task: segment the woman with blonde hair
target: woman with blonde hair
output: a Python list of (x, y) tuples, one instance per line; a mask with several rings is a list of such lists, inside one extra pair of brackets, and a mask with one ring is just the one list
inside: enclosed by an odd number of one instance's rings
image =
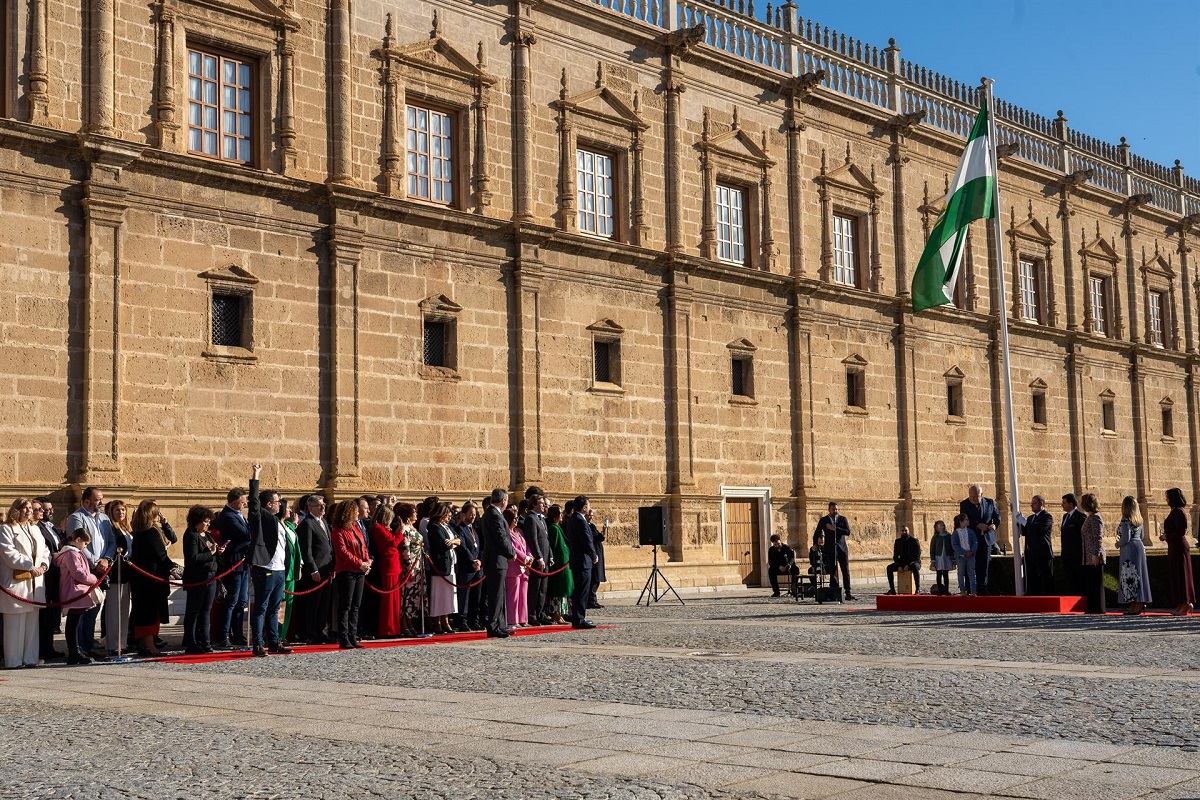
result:
[(1152, 599), (1145, 548), (1143, 542), (1143, 520), (1136, 499), (1127, 495), (1122, 502), (1122, 518), (1118, 527), (1117, 544), (1120, 550), (1118, 581), (1118, 602), (1130, 604), (1130, 608), (1124, 613), (1128, 615), (1138, 615)]
[(166, 581), (180, 573), (182, 568), (171, 560), (167, 553), (168, 543), (175, 538), (173, 530), (168, 538), (170, 527), (154, 500), (143, 500), (134, 512), (131, 526), (134, 530), (130, 563), (140, 568), (141, 572), (131, 569), (132, 608), (131, 619), (135, 645), (140, 656), (152, 656), (160, 654), (155, 641), (162, 623), (168, 621), (170, 586)]
[(1103, 614), (1106, 610), (1105, 601), (1104, 576), (1105, 551), (1104, 544), (1104, 523), (1099, 513), (1098, 502), (1095, 494), (1089, 493), (1080, 497), (1080, 506), (1088, 515), (1083, 525), (1081, 533), (1083, 550), (1082, 555), (1083, 581), (1087, 603), (1087, 613)]
[(23, 601), (45, 603), (44, 575), (50, 564), (50, 554), (44, 539), (33, 523), (32, 502), (27, 498), (17, 498), (8, 511), (4, 525), (0, 527), (0, 584), (9, 594), (0, 594), (0, 612), (3, 616), (4, 665), (8, 669), (37, 666), (39, 657), (39, 607)]
[(449, 617), (458, 613), (457, 589), (452, 582), (456, 575), (456, 549), (461, 541), (451, 527), (452, 509), (448, 503), (439, 502), (431, 509), (426, 533), (429, 549), (429, 559), (437, 571), (430, 583), (430, 613), (435, 633), (448, 634), (453, 632)]
[(335, 506), (330, 518), (331, 542), (335, 560), (335, 578), (336, 617), (338, 622), (339, 648), (344, 649), (362, 648), (358, 638), (360, 609), (366, 575), (370, 570), (372, 562), (368, 554), (367, 544), (358, 524), (359, 503), (356, 499), (341, 502)]
[(386, 503), (380, 503), (373, 516), (370, 534), (376, 555), (376, 567), (380, 589), (387, 593), (379, 595), (377, 635), (381, 638), (394, 638), (401, 634), (403, 627), (403, 589), (396, 589), (403, 575), (400, 551), (404, 544), (403, 531), (394, 527), (395, 513)]
[[(131, 575), (134, 571), (123, 563), (119, 571), (115, 564), (108, 577), (108, 590), (105, 594), (103, 617), (106, 647), (113, 655), (120, 651), (126, 642), (118, 642), (118, 631), (127, 641), (133, 639), (129, 624), (131, 608)], [(125, 503), (118, 498), (105, 503), (104, 510), (110, 521), (114, 542), (106, 548), (115, 557), (122, 554), (129, 558), (132, 553), (132, 531), (129, 512)]]

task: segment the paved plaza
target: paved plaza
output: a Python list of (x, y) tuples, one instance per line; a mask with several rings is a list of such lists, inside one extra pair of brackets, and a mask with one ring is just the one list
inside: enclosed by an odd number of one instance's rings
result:
[(1157, 617), (903, 615), (875, 612), (872, 605), (799, 605), (759, 594), (712, 594), (646, 608), (615, 600), (593, 618), (614, 628), (476, 642), (309, 654), (197, 665), (131, 664), (5, 672), (0, 733), (9, 744), (0, 798), (492, 798), (838, 798), (842, 800), (907, 800), (983, 796), (1072, 800), (1200, 798), (1200, 620)]

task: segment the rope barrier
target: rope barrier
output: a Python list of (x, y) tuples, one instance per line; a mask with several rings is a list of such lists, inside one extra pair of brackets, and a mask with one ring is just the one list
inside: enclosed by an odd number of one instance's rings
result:
[(410, 569), (407, 574), (403, 579), (398, 581), (397, 585), (390, 589), (385, 590), (376, 587), (367, 582), (364, 583), (368, 589), (381, 595), (390, 595), (400, 590), (409, 584), (417, 573), (416, 569)]
[(159, 582), (185, 589), (199, 588), (218, 581), (238, 570), (246, 560), (242, 558), (227, 570), (206, 580), (201, 582), (185, 583), (160, 577), (146, 571), (127, 559), (124, 560), (124, 563), (142, 575)]
[(111, 562), (106, 570), (97, 577), (97, 583), (84, 592), (71, 598), (54, 602), (43, 602), (27, 599), (15, 594), (0, 584), (0, 592), (21, 603), (41, 608), (59, 608), (88, 596), (98, 589), (100, 583), (107, 577), (116, 562)]
[(425, 558), (433, 572), (444, 581), (456, 589), (465, 588), (472, 588), (479, 585), (484, 582), (485, 577), (482, 577), (475, 581), (469, 583), (459, 584), (452, 581), (445, 575), (439, 571), (427, 554)]
[(336, 573), (331, 572), (327, 578), (315, 586), (309, 589), (301, 591), (293, 591), (283, 590), (283, 594), (294, 597), (305, 596), (314, 593), (329, 583), (333, 578)]
[(526, 566), (527, 570), (536, 575), (544, 577), (548, 577), (556, 575), (566, 570), (569, 566), (569, 563), (551, 572), (543, 572), (536, 569), (531, 566)]

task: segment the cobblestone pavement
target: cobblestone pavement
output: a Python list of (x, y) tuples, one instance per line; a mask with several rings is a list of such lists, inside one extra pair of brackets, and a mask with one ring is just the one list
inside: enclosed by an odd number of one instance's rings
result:
[[(216, 797), (710, 798), (776, 796), (924, 800), (969, 795), (1110, 800), (1200, 797), (1200, 620), (879, 614), (856, 608), (769, 601), (760, 596), (690, 598), (687, 605), (613, 606), (594, 617), (613, 628), (507, 640), (310, 654), (199, 665), (144, 664), (6, 672), (0, 729), (6, 741), (21, 741), (30, 769), (0, 783), (0, 798)], [(67, 757), (62, 742), (73, 741), (79, 758)]]

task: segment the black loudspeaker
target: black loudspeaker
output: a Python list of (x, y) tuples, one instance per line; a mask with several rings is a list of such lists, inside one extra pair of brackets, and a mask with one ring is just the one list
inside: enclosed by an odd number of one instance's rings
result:
[(666, 537), (664, 510), (662, 506), (651, 506), (647, 507), (639, 507), (638, 513), (639, 517), (639, 544), (643, 546), (664, 546)]

